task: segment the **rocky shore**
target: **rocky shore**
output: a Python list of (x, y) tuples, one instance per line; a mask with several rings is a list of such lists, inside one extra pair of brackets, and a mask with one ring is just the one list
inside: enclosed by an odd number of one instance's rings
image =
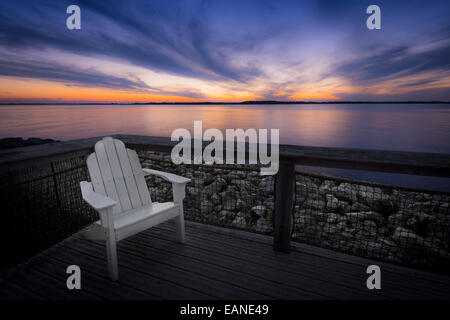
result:
[[(351, 183), (328, 177), (319, 177), (297, 174), (292, 236), (293, 240), (316, 245), (340, 251), (385, 261), (429, 268), (445, 268), (450, 266), (450, 226), (449, 195), (401, 190), (392, 187), (379, 187), (363, 183)], [(273, 230), (274, 195), (274, 176), (259, 176), (259, 169), (227, 170), (210, 167), (174, 166), (169, 162), (146, 160), (145, 165), (156, 169), (169, 171), (191, 178), (192, 182), (188, 185), (185, 203), (185, 214), (187, 219), (271, 234)], [(169, 201), (171, 197), (171, 185), (151, 176), (148, 181), (153, 201)], [(155, 157), (154, 152), (145, 154)]]
[(0, 150), (8, 149), (13, 148), (37, 145), (49, 143), (60, 142), (59, 140), (47, 139), (35, 138), (31, 137), (33, 138), (24, 139), (20, 137), (11, 137), (7, 138), (4, 138), (0, 139)]

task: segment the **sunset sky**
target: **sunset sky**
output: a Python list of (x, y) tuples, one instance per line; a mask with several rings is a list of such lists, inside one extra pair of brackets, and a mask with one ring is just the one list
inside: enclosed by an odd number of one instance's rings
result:
[[(263, 100), (450, 100), (450, 1), (263, 1), (166, 0), (162, 1), (18, 1), (1, 1), (0, 9), (0, 103), (19, 102), (55, 103), (64, 102), (222, 101)], [(366, 25), (366, 7), (375, 3), (381, 7), (381, 30), (367, 30)], [(81, 9), (81, 30), (68, 30), (66, 26), (66, 7), (76, 3)]]

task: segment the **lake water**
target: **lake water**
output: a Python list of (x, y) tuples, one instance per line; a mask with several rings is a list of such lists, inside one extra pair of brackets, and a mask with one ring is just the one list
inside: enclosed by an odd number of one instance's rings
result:
[[(298, 105), (83, 105), (33, 105), (0, 106), (0, 137), (35, 137), (65, 140), (114, 134), (129, 134), (163, 136), (170, 136), (172, 131), (177, 128), (185, 128), (193, 131), (193, 120), (203, 120), (203, 130), (216, 127), (224, 132), (226, 128), (280, 128), (280, 142), (285, 144), (408, 151), (450, 153), (450, 105), (428, 104), (325, 104), (309, 105)], [(309, 167), (304, 169), (310, 171), (417, 187), (450, 190), (449, 179), (425, 178), (400, 175), (366, 173), (348, 170), (335, 170)]]

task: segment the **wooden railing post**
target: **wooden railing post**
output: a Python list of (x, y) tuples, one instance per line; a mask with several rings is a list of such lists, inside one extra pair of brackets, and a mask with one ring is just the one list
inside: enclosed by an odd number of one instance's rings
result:
[(56, 172), (54, 167), (54, 163), (52, 161), (50, 164), (51, 167), (52, 177), (54, 185), (54, 189), (57, 202), (57, 207), (60, 207), (61, 205), (61, 203), (59, 193), (58, 184), (57, 186)]
[(292, 217), (293, 201), (293, 197), (295, 178), (294, 163), (293, 161), (281, 160), (279, 170), (276, 176), (275, 197), (274, 235), (274, 250), (286, 252), (290, 252), (290, 244)]

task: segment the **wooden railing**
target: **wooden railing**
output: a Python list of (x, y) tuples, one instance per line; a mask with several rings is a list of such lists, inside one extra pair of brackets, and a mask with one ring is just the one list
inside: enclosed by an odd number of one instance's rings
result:
[[(392, 173), (396, 173), (450, 178), (450, 154), (408, 152), (338, 148), (280, 145), (279, 151), (280, 159), (280, 166), (276, 177), (275, 198), (274, 241), (274, 249), (286, 252), (290, 251), (291, 214), (293, 207), (293, 200), (295, 180), (295, 165), (312, 166)], [(4, 150), (0, 151), (0, 173), (16, 170), (32, 166), (37, 166), (76, 156), (85, 156), (92, 152), (94, 144), (103, 137), (90, 138), (28, 147)], [(178, 142), (166, 137), (161, 137), (126, 135), (112, 135), (125, 142), (127, 146), (134, 149), (166, 152), (170, 152)], [(204, 147), (210, 142), (203, 142)]]

